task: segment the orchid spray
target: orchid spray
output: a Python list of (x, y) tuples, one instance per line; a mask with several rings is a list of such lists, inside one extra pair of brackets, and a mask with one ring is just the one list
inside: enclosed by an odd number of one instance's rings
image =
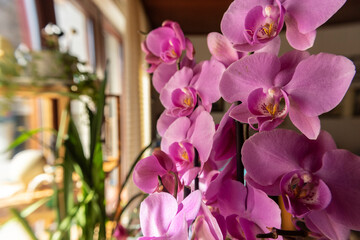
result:
[[(153, 74), (153, 84), (165, 109), (157, 124), (158, 133), (162, 137), (161, 147), (150, 156), (139, 161), (134, 170), (133, 179), (136, 185), (149, 195), (141, 204), (140, 211), (141, 239), (212, 240), (231, 239), (290, 239), (306, 238), (343, 240), (348, 238), (351, 230), (360, 230), (360, 157), (345, 150), (338, 149), (330, 135), (321, 130), (319, 115), (331, 110), (339, 104), (347, 91), (355, 74), (354, 64), (346, 57), (325, 53), (313, 55), (305, 51), (313, 45), (318, 27), (324, 23), (344, 4), (346, 0), (301, 0), (234, 0), (225, 13), (221, 22), (222, 33), (209, 33), (207, 41), (212, 56), (211, 60), (195, 63), (193, 44), (184, 35), (177, 22), (165, 21), (162, 26), (150, 32), (142, 46), (151, 67), (147, 70)], [(221, 97), (232, 105), (219, 124), (215, 125), (211, 113), (212, 104)], [(286, 24), (286, 39), (295, 50), (278, 57), (280, 44), (279, 34)], [(295, 230), (282, 230), (281, 210), (292, 215)], [(288, 117), (300, 133), (277, 127)], [(248, 137), (248, 126), (258, 132)], [(284, 208), (280, 209), (277, 196), (281, 196)]]

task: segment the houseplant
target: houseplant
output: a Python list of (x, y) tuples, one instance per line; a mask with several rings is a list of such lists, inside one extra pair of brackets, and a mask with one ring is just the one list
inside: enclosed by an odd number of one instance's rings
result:
[[(329, 134), (321, 130), (319, 116), (337, 106), (345, 94), (355, 73), (355, 66), (346, 57), (323, 53), (311, 56), (306, 50), (314, 44), (317, 28), (326, 22), (346, 1), (333, 1), (330, 6), (324, 1), (264, 1), (234, 0), (224, 14), (221, 24), (222, 33), (210, 33), (207, 40), (212, 60), (195, 63), (192, 44), (184, 35), (176, 22), (165, 21), (162, 26), (150, 32), (142, 46), (151, 67), (147, 70), (153, 74), (153, 84), (165, 109), (157, 124), (157, 130), (162, 137), (161, 151), (154, 151), (152, 155), (139, 161), (135, 169), (133, 177), (135, 184), (143, 191), (151, 195), (142, 202), (140, 209), (140, 223), (143, 236), (138, 239), (229, 239), (284, 238), (347, 239), (351, 230), (360, 230), (360, 209), (356, 204), (360, 196), (357, 186), (359, 182), (360, 157), (345, 150), (337, 149), (333, 140)], [(210, 114), (211, 104), (221, 97), (233, 104), (216, 128)], [(290, 231), (281, 229), (281, 211), (275, 200), (279, 196), (284, 205), (283, 211), (291, 214), (295, 229)], [(295, 50), (278, 57), (279, 34), (286, 23), (286, 39)], [(300, 133), (284, 129), (276, 129), (288, 116)], [(248, 127), (259, 132), (248, 138)]]

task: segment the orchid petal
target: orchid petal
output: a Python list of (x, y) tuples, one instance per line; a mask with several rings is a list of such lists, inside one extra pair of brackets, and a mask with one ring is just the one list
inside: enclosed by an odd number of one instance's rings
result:
[(219, 33), (215, 32), (212, 32), (208, 34), (207, 39), (207, 44), (210, 52), (215, 59), (222, 63), (227, 67), (232, 63), (239, 59), (239, 57), (238, 53), (233, 47), (231, 43), (226, 37)]
[(267, 231), (267, 227), (272, 227), (281, 228), (281, 211), (278, 205), (271, 199), (262, 191), (247, 185), (247, 208), (246, 210), (253, 221), (265, 232)]
[(182, 202), (179, 206), (180, 210), (179, 213), (180, 215), (180, 212), (184, 212), (185, 214), (186, 220), (188, 223), (189, 225), (195, 219), (199, 211), (202, 201), (202, 195), (200, 190), (196, 190), (189, 194)]
[(164, 110), (162, 114), (160, 116), (157, 122), (157, 130), (160, 136), (163, 136), (166, 131), (171, 124), (178, 118), (176, 117), (174, 117), (169, 114), (168, 115), (168, 110)]
[(186, 50), (186, 56), (189, 60), (193, 60), (194, 58), (194, 47), (191, 41), (187, 38), (185, 38)]
[(244, 24), (246, 15), (249, 10), (256, 6), (260, 5), (264, 5), (264, 1), (258, 0), (247, 1), (235, 0), (230, 5), (226, 12), (225, 12), (221, 21), (221, 31), (224, 35), (230, 42), (237, 43), (247, 43), (247, 41), (243, 34), (245, 30)]
[[(308, 144), (305, 137), (296, 133), (295, 132), (283, 129), (274, 129), (276, 130), (262, 132), (255, 134), (247, 140), (245, 142), (242, 149), (242, 157), (245, 168), (249, 177), (261, 185), (266, 186), (272, 185), (277, 182), (278, 178), (289, 172), (300, 169), (299, 161), (307, 155)], [(260, 171), (263, 174), (259, 174)]]
[(248, 123), (248, 119), (254, 116), (249, 110), (247, 101), (245, 101), (240, 104), (234, 107), (230, 112), (230, 117), (240, 122), (244, 123)]
[(279, 59), (275, 55), (267, 53), (257, 53), (241, 59), (233, 63), (224, 73), (221, 80), (220, 85), (220, 90), (221, 94), (226, 101), (230, 102), (241, 101), (245, 101), (250, 93), (255, 89), (260, 88), (268, 89), (273, 86), (273, 81), (280, 69), (280, 63)]
[(332, 150), (337, 149), (336, 143), (332, 137), (329, 133), (325, 131), (321, 131), (316, 140), (314, 141), (310, 141), (309, 139), (309, 149), (308, 151), (312, 153), (310, 154), (309, 154), (304, 158), (299, 163), (302, 168), (307, 171), (311, 172), (315, 172), (319, 170), (322, 166), (322, 161), (317, 160), (322, 159), (323, 155), (327, 152)]
[(295, 102), (301, 112), (308, 116), (317, 116), (332, 109), (339, 104), (348, 89), (355, 72), (355, 66), (350, 60), (342, 56), (337, 56), (332, 54), (320, 53), (321, 54), (311, 56), (308, 58), (300, 62), (296, 69), (292, 79), (284, 88), (291, 98), (291, 103)]
[(213, 240), (220, 240), (220, 238), (215, 238), (212, 233), (208, 224), (206, 221), (204, 216), (198, 216), (196, 219), (194, 224), (193, 225), (192, 233), (193, 235), (191, 239), (198, 240), (202, 239)]
[(158, 185), (158, 180), (157, 176), (162, 176), (162, 175), (167, 173), (167, 171), (162, 167), (157, 158), (153, 155), (150, 156), (139, 161), (136, 165), (134, 169), (133, 178), (134, 184), (138, 187), (143, 191), (147, 193), (153, 193), (156, 189)]
[(161, 148), (164, 152), (168, 153), (169, 151), (169, 147), (172, 143), (176, 142), (180, 142), (186, 139), (187, 132), (190, 126), (191, 123), (188, 117), (181, 117), (179, 118), (178, 118), (172, 123), (164, 134), (163, 138), (161, 142)]
[[(298, 171), (294, 171), (284, 175), (281, 181), (280, 186), (282, 190), (282, 196), (284, 200), (284, 204), (287, 211), (293, 215), (299, 217), (303, 216), (309, 212), (315, 210), (321, 210), (326, 208), (329, 204), (331, 200), (331, 193), (327, 185), (320, 179), (315, 176), (313, 176), (307, 172)], [(304, 183), (303, 176), (310, 179), (309, 182)]]
[(316, 31), (314, 30), (311, 31), (306, 33), (301, 33), (298, 29), (298, 24), (294, 18), (288, 14), (286, 17), (286, 26), (287, 28), (286, 33), (286, 37), (290, 45), (294, 48), (300, 50), (305, 50), (312, 47), (314, 43), (316, 36)]
[(265, 52), (270, 53), (276, 55), (278, 55), (280, 50), (281, 42), (280, 36), (277, 36), (270, 41), (266, 43), (265, 47), (263, 47), (260, 49), (255, 51), (255, 53)]
[(225, 167), (209, 185), (205, 193), (205, 197), (207, 201), (207, 204), (211, 204), (213, 205), (217, 200), (220, 195), (218, 194), (221, 189), (222, 185), (223, 187), (223, 182), (230, 178), (234, 175), (236, 167), (236, 159), (234, 158), (230, 160), (230, 161)]
[(310, 55), (308, 52), (304, 51), (293, 50), (293, 51), (288, 52), (283, 55), (279, 58), (281, 63), (281, 69), (279, 73), (277, 75), (275, 79), (274, 84), (276, 86), (285, 86), (292, 78), (296, 68), (299, 63), (303, 60), (309, 57)]
[(330, 3), (326, 0), (320, 0), (316, 1), (310, 0), (303, 0), (300, 2), (296, 0), (289, 0), (283, 2), (284, 6), (289, 14), (290, 14), (295, 18), (299, 25), (299, 31), (303, 33), (307, 33), (314, 30), (320, 26), (324, 23), (333, 15), (337, 12), (346, 1), (347, 0), (334, 0)]
[[(173, 196), (168, 193), (155, 193), (149, 196), (141, 203), (140, 208), (140, 223), (142, 231), (145, 237), (146, 236), (162, 237), (168, 230), (170, 224), (175, 216), (177, 212), (178, 205), (176, 200)], [(166, 206), (166, 208), (163, 207)]]
[(326, 210), (330, 217), (331, 217), (336, 221), (354, 230), (360, 230), (360, 189), (357, 187), (360, 183), (359, 173), (360, 169), (360, 157), (345, 150), (337, 149), (325, 153), (323, 160), (323, 167), (316, 173), (328, 186), (332, 194), (332, 201)]
[(295, 126), (307, 137), (310, 139), (315, 139), (319, 136), (321, 126), (320, 125), (320, 120), (318, 116), (311, 117), (306, 115), (302, 112), (300, 111), (298, 106), (294, 105), (297, 103), (292, 103), (292, 104), (290, 108), (289, 115), (290, 119)]
[(186, 221), (186, 213), (184, 212), (180, 212), (182, 213), (178, 213), (172, 220), (167, 233), (167, 240), (188, 240), (188, 225)]
[(279, 187), (280, 185), (280, 180), (282, 179), (278, 179), (274, 184), (267, 186), (263, 186), (259, 184), (252, 179), (250, 177), (247, 173), (245, 176), (245, 180), (247, 184), (247, 185), (251, 185), (253, 187), (266, 193), (270, 196), (276, 196), (281, 195), (281, 191)]
[(188, 87), (189, 84), (193, 76), (193, 70), (187, 67), (183, 67), (183, 68), (175, 73), (168, 82), (162, 89), (160, 93), (160, 100), (164, 107), (168, 109), (172, 108), (174, 106), (171, 99), (172, 95), (172, 92), (176, 89), (181, 88)]
[(162, 44), (159, 44), (159, 40), (160, 42), (164, 39), (168, 39), (171, 38), (175, 36), (174, 31), (170, 28), (165, 27), (160, 27), (156, 29), (155, 29), (148, 34), (146, 40), (146, 44), (149, 50), (157, 56), (160, 56), (161, 52), (162, 52), (161, 49)]
[(170, 64), (163, 63), (159, 65), (154, 72), (152, 78), (152, 82), (155, 89), (158, 93), (160, 93), (162, 89), (176, 72), (177, 71), (177, 67), (176, 63)]
[(235, 213), (240, 216), (244, 216), (246, 209), (245, 205), (247, 194), (247, 188), (240, 182), (233, 180), (228, 180), (223, 182), (222, 186), (227, 186), (221, 188), (218, 194), (219, 209), (221, 214), (225, 217), (229, 216)]
[(315, 232), (319, 232), (318, 231), (324, 235), (328, 238), (334, 240), (338, 240), (349, 239), (350, 232), (349, 228), (337, 222), (332, 218), (328, 215), (326, 210), (321, 210), (323, 211), (313, 211), (308, 214), (305, 218), (305, 222), (308, 227), (312, 230), (313, 230), (312, 226), (316, 227), (314, 228)]
[(212, 150), (210, 154), (210, 159), (211, 159), (215, 161), (222, 161), (227, 160), (234, 156), (236, 153), (236, 146), (235, 141), (232, 140), (235, 139), (235, 123), (234, 119), (230, 118), (229, 113), (234, 109), (235, 105), (232, 105), (224, 115), (220, 122), (220, 123), (214, 135), (213, 149)]
[(203, 203), (202, 202), (199, 214), (202, 218), (203, 220), (203, 225), (205, 228), (202, 232), (205, 236), (205, 234), (210, 233), (209, 236), (210, 234), (209, 238), (197, 238), (200, 239), (208, 239), (221, 240), (223, 239), (223, 235), (220, 227), (216, 219), (212, 214), (207, 206)]
[(217, 101), (220, 97), (219, 84), (223, 73), (225, 69), (223, 64), (215, 60), (211, 60), (209, 61), (205, 61), (202, 65), (200, 74), (196, 82), (195, 81), (192, 85), (198, 92), (201, 98), (202, 102), (205, 106), (212, 103)]
[(200, 170), (200, 168), (198, 167), (193, 167), (188, 170), (182, 175), (181, 180), (182, 184), (186, 186), (186, 185), (190, 185), (191, 183), (196, 177)]
[(160, 164), (163, 168), (164, 169), (168, 171), (175, 171), (175, 165), (173, 161), (170, 157), (170, 156), (165, 153), (164, 152), (157, 149), (153, 151), (153, 154), (157, 159)]
[(215, 124), (212, 117), (208, 112), (204, 111), (199, 114), (199, 115), (196, 119), (194, 127), (194, 130), (190, 137), (190, 141), (197, 150), (199, 154), (199, 158), (201, 162), (205, 162), (208, 160), (212, 147), (213, 141), (213, 137), (215, 133)]

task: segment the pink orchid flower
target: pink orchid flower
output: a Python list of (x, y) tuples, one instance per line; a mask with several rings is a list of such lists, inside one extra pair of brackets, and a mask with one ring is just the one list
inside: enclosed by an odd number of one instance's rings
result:
[(139, 240), (157, 239), (168, 240), (188, 240), (188, 228), (197, 215), (201, 205), (201, 192), (198, 190), (193, 192), (189, 195), (179, 204), (175, 198), (171, 194), (162, 192), (160, 193), (155, 193), (147, 197), (140, 205), (140, 225), (144, 237), (140, 237)]
[[(244, 52), (239, 51), (234, 48), (232, 43), (223, 35), (219, 33), (215, 32), (210, 32), (207, 37), (207, 43), (209, 50), (212, 55), (212, 59), (214, 59), (222, 63), (226, 68), (234, 62), (248, 55)], [(256, 51), (257, 52), (267, 52), (272, 53), (278, 55), (280, 48), (280, 38), (276, 38), (273, 40), (266, 44), (266, 46)]]
[(335, 0), (330, 4), (325, 0), (320, 0), (314, 1), (308, 0), (304, 1), (292, 0), (234, 0), (225, 13), (221, 22), (221, 31), (225, 36), (234, 46), (237, 50), (245, 52), (255, 51), (262, 48), (271, 41), (278, 38), (285, 22), (287, 31), (286, 34), (287, 39), (292, 47), (299, 50), (305, 50), (309, 48), (313, 45), (316, 35), (316, 29), (327, 21), (333, 15), (338, 11), (345, 2), (345, 0)]
[(134, 183), (138, 187), (143, 191), (147, 193), (153, 193), (159, 191), (167, 191), (173, 195), (181, 190), (181, 185), (178, 176), (174, 161), (172, 158), (165, 153), (159, 150), (155, 150), (151, 156), (145, 158), (140, 160), (136, 165), (134, 169), (133, 178)]
[[(158, 93), (160, 93), (162, 89), (176, 72), (179, 70), (178, 68), (178, 64), (176, 63), (169, 64), (163, 63), (159, 63), (153, 73), (152, 78), (152, 82), (155, 89)], [(180, 62), (180, 69), (184, 67), (194, 68), (196, 64), (195, 60), (191, 60), (185, 56), (184, 56)]]
[(360, 189), (353, 186), (360, 186), (360, 157), (344, 150), (338, 149), (330, 135), (325, 132), (321, 132), (317, 140), (309, 140), (304, 136), (290, 130), (277, 129), (272, 131), (258, 133), (248, 139), (243, 146), (242, 153), (244, 165), (247, 171), (246, 178), (247, 182), (253, 186), (263, 190), (270, 195), (282, 195), (286, 209), (292, 214), (299, 217), (304, 217), (309, 228), (313, 229), (331, 239), (345, 239), (349, 233), (349, 229), (360, 230)]
[(217, 221), (217, 220), (212, 214), (208, 207), (203, 203), (202, 203), (198, 214), (192, 226), (192, 238), (190, 239), (197, 240), (222, 240), (224, 239), (222, 231)]
[(221, 120), (217, 127), (216, 131), (214, 135), (213, 147), (210, 156), (210, 160), (215, 161), (223, 161), (231, 159), (236, 153), (236, 141), (233, 140), (236, 139), (235, 124), (234, 119), (229, 116), (230, 112), (234, 109), (235, 105), (234, 103), (224, 115)]
[(224, 99), (229, 102), (241, 101), (242, 103), (231, 111), (230, 116), (239, 121), (245, 123), (249, 123), (251, 127), (260, 131), (273, 129), (283, 122), (284, 118), (289, 114), (290, 119), (299, 130), (310, 139), (316, 139), (320, 131), (320, 121), (318, 116), (329, 111), (338, 105), (344, 96), (351, 82), (355, 73), (355, 68), (353, 63), (348, 59), (344, 57), (331, 54), (321, 53), (310, 57), (308, 53), (294, 50), (285, 54), (279, 58), (277, 56), (267, 53), (260, 53), (254, 54), (239, 60), (231, 65), (223, 74), (220, 84), (220, 91)]
[(212, 104), (213, 103), (220, 99), (219, 83), (225, 68), (222, 64), (214, 60), (204, 61), (196, 65), (193, 69), (185, 67), (175, 73), (161, 90), (160, 97), (161, 102), (166, 109), (165, 114), (175, 118), (183, 116), (189, 116), (197, 105), (202, 105), (206, 110), (210, 112)]
[[(161, 149), (172, 157), (175, 161), (176, 168), (180, 175), (184, 175), (189, 178), (183, 184), (188, 185), (195, 177), (199, 169), (194, 168), (195, 150), (198, 152), (199, 160), (202, 165), (208, 160), (213, 142), (213, 138), (215, 131), (215, 125), (212, 116), (199, 105), (190, 117), (180, 117), (173, 122), (164, 133), (161, 144)], [(185, 174), (188, 170), (192, 170), (191, 175)]]
[(148, 34), (146, 39), (142, 46), (143, 51), (146, 53), (146, 60), (152, 65), (148, 71), (149, 72), (153, 72), (160, 63), (172, 64), (176, 62), (181, 56), (183, 51), (186, 51), (186, 55), (191, 61), (193, 58), (194, 50), (192, 44), (189, 39), (185, 37), (178, 23), (171, 21), (164, 21), (161, 27), (157, 28), (153, 30)]
[[(257, 240), (256, 235), (269, 232), (268, 228), (280, 228), (281, 224), (281, 212), (279, 206), (263, 192), (250, 186), (245, 186), (241, 183), (237, 181), (229, 179), (223, 183), (223, 187), (220, 189), (218, 198), (220, 214), (222, 214), (226, 219), (227, 229), (231, 236), (237, 239)], [(281, 235), (278, 239), (282, 239)]]

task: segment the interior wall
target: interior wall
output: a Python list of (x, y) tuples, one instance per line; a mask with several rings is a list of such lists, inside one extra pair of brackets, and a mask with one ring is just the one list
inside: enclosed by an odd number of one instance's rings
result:
[[(124, 179), (140, 151), (151, 142), (151, 117), (150, 94), (150, 81), (149, 76), (145, 70), (145, 57), (140, 47), (145, 37), (139, 31), (146, 32), (148, 29), (148, 22), (140, 0), (113, 1), (111, 0), (93, 0), (106, 16), (122, 36), (124, 53), (124, 78), (121, 84), (121, 129), (121, 178), (123, 182)], [(140, 190), (133, 184), (132, 177), (123, 192), (122, 199), (126, 201)]]
[[(124, 3), (124, 12), (126, 20), (126, 31), (124, 35), (124, 52), (125, 58), (124, 62), (125, 66), (125, 76), (122, 88), (123, 92), (121, 99), (121, 173), (123, 181), (136, 158), (144, 146), (148, 145), (151, 141), (150, 98), (150, 82), (148, 74), (144, 70), (145, 60), (145, 56), (140, 47), (141, 43), (146, 37), (139, 33), (139, 30), (146, 31), (148, 27), (145, 14), (140, 0), (129, 0)], [(131, 179), (123, 192), (122, 199), (126, 201), (140, 191)], [(133, 206), (129, 208), (129, 212), (137, 203), (134, 202)], [(123, 221), (127, 221), (124, 217)]]
[[(357, 97), (356, 93), (360, 88), (360, 79), (359, 74), (354, 78), (353, 83), (343, 101), (341, 104), (341, 114), (338, 116), (333, 116), (325, 115), (321, 117), (321, 121), (322, 129), (328, 131), (334, 138), (339, 148), (344, 148), (349, 150), (356, 154), (360, 154), (360, 116), (354, 116), (353, 111), (354, 105)], [(360, 36), (360, 23), (353, 23), (351, 24), (326, 26), (317, 30), (317, 37), (314, 45), (309, 51), (310, 53), (315, 54), (321, 52), (331, 53), (345, 56), (351, 58), (360, 58), (360, 46), (359, 42)], [(196, 58), (197, 62), (210, 59), (211, 56), (207, 47), (206, 39), (207, 35), (190, 35), (189, 38), (193, 43), (196, 51)], [(292, 49), (287, 42), (284, 32), (281, 36), (282, 42), (279, 56)], [(215, 113), (213, 115), (215, 122), (219, 122), (223, 114), (224, 113)], [(292, 124), (287, 121), (283, 124), (284, 127), (293, 128)], [(229, 104), (225, 104), (225, 109), (229, 108)], [(357, 71), (359, 71), (359, 66), (357, 66)]]

